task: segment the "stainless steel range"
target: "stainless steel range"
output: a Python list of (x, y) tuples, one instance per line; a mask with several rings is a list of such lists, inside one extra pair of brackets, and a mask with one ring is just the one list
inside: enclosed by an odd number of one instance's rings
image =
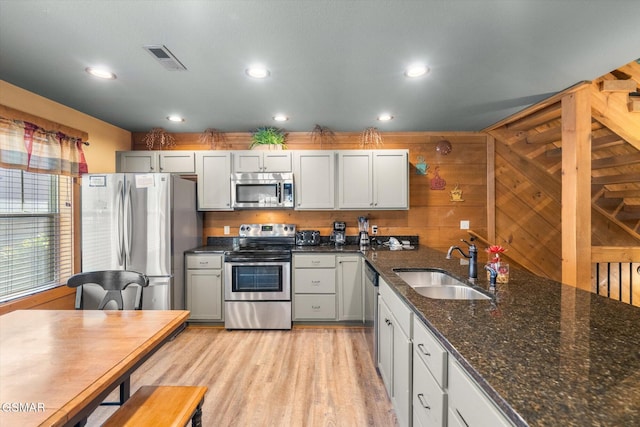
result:
[(291, 329), (291, 250), (295, 243), (296, 225), (288, 224), (243, 224), (240, 228), (238, 242), (233, 251), (225, 252), (225, 328), (230, 329)]

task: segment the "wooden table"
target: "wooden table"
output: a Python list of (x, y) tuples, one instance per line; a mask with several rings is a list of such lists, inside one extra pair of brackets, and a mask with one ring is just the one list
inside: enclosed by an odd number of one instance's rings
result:
[(167, 341), (173, 334), (184, 326), (189, 316), (189, 311), (157, 311), (153, 310), (131, 311), (19, 310), (0, 316), (0, 426), (52, 426), (73, 425), (84, 420), (93, 410), (139, 366)]

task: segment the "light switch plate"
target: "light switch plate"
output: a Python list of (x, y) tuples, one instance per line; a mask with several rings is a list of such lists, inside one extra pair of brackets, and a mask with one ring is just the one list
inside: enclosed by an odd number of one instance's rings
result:
[(230, 226), (226, 225), (224, 227), (224, 233), (225, 235), (229, 235), (230, 233)]
[(468, 220), (461, 220), (460, 223), (460, 229), (463, 230), (468, 230), (470, 226), (470, 221)]
[(372, 225), (371, 228), (371, 234), (373, 235), (377, 235), (378, 230), (378, 226), (376, 225)]

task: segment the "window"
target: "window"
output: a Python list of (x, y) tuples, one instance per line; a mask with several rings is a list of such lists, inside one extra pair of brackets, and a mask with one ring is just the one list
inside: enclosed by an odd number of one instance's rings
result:
[(73, 220), (72, 177), (27, 172), (20, 170), (0, 168), (0, 266), (0, 302), (51, 288), (63, 283), (72, 274), (73, 254)]

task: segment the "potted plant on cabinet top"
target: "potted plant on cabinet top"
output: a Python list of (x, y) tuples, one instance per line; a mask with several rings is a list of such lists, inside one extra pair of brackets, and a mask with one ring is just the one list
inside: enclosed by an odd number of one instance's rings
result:
[(250, 149), (256, 149), (277, 150), (286, 148), (286, 134), (283, 130), (272, 127), (260, 127), (253, 134)]

